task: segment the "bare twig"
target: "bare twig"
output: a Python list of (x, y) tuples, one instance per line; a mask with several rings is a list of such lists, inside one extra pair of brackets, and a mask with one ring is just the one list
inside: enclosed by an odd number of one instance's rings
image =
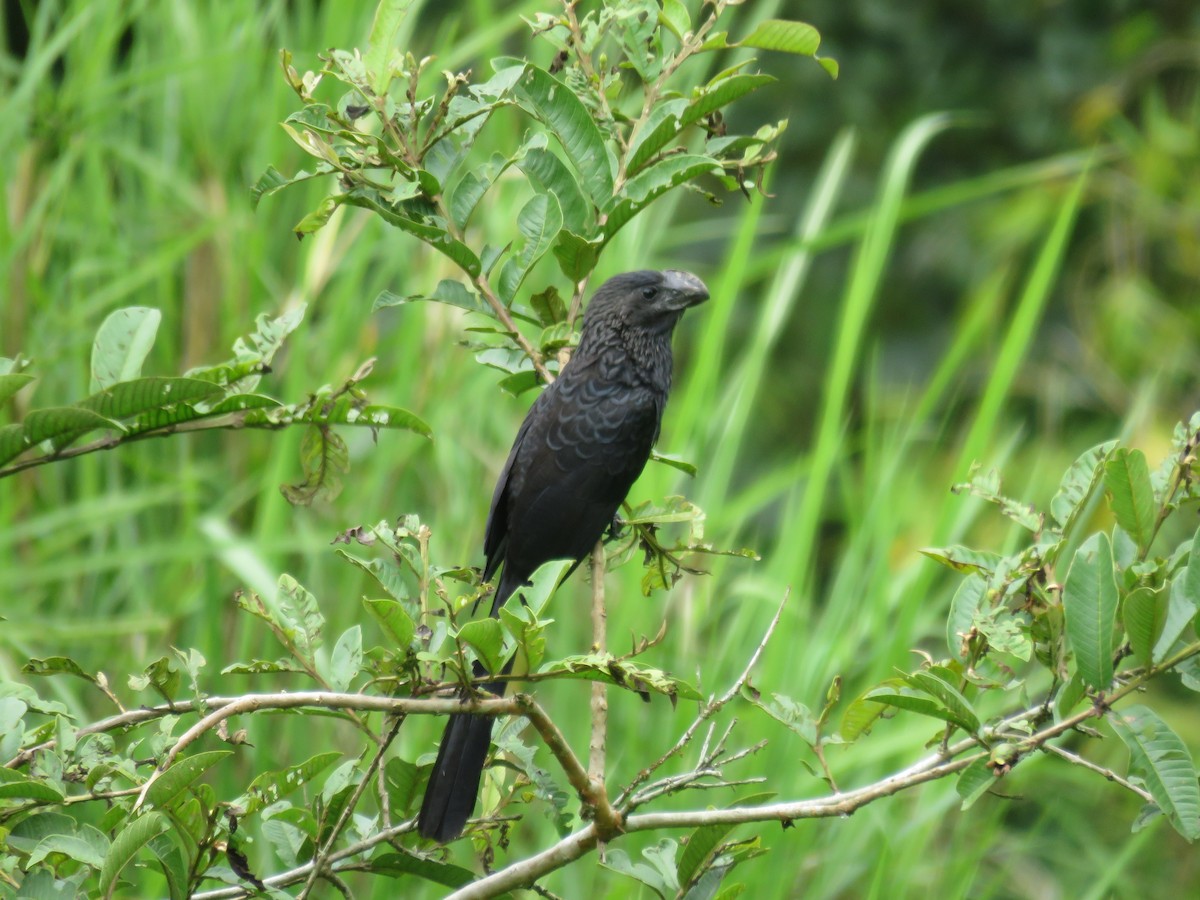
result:
[[(338, 871), (343, 871), (361, 866), (335, 865), (346, 860), (364, 853), (383, 843), (388, 843), (403, 835), (415, 830), (415, 819), (393, 827), (386, 829), (330, 855), (328, 861), (330, 867)], [(255, 889), (232, 886), (192, 894), (190, 900), (238, 900), (258, 893)], [(312, 861), (292, 869), (261, 879), (271, 887), (282, 887), (297, 883), (306, 879), (313, 866)]]
[(785, 605), (790, 595), (790, 588), (787, 588), (781, 601), (759, 644), (754, 651), (741, 674), (723, 695), (703, 706), (697, 716), (673, 746), (650, 766), (640, 772), (624, 789), (613, 803), (619, 809), (623, 809), (634, 792), (668, 761), (679, 753), (691, 742), (701, 725), (737, 696), (748, 680), (753, 669), (778, 625)]
[(384, 739), (380, 742), (371, 762), (348, 802), (344, 805), (336, 822), (330, 831), (323, 846), (319, 848), (312, 861), (313, 865), (304, 887), (299, 896), (299, 900), (305, 900), (311, 893), (318, 879), (322, 877), (332, 882), (335, 877), (326, 867), (328, 858), (334, 845), (369, 785), (373, 783), (375, 772), (380, 769), (382, 758), (394, 740), (404, 720), (404, 716), (397, 716)]
[(1043, 744), (1040, 749), (1057, 756), (1073, 764), (1080, 766), (1124, 787), (1132, 792), (1148, 803), (1155, 803), (1154, 798), (1149, 792), (1109, 769), (1100, 766), (1079, 755), (1060, 747), (1049, 744)]
[[(605, 780), (605, 762), (607, 731), (607, 685), (601, 681), (593, 681), (591, 692), (591, 738), (589, 746), (589, 756), (588, 773), (591, 780), (603, 785)], [(607, 650), (606, 632), (607, 618), (604, 581), (606, 566), (603, 541), (598, 541), (591, 556), (593, 653), (604, 654)]]
[(522, 712), (538, 732), (564, 771), (571, 785), (578, 793), (584, 803), (594, 811), (596, 823), (604, 835), (616, 835), (622, 832), (621, 815), (612, 807), (603, 783), (589, 776), (557, 727), (541, 707), (537, 706), (528, 695), (516, 695), (523, 698), (531, 705), (522, 708)]

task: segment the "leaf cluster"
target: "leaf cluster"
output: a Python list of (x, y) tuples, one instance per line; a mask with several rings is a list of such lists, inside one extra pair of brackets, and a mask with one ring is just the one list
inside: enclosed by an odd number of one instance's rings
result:
[[(16, 421), (0, 426), (0, 479), (32, 467), (92, 452), (114, 448), (132, 441), (190, 431), (245, 428), (276, 429), (294, 425), (308, 426), (300, 451), (305, 478), (299, 485), (284, 485), (281, 490), (290, 502), (305, 504), (335, 496), (348, 463), (346, 447), (332, 426), (358, 426), (373, 429), (402, 429), (430, 438), (432, 431), (422, 419), (406, 409), (371, 404), (357, 385), (371, 373), (373, 361), (366, 361), (340, 388), (320, 387), (302, 401), (289, 404), (257, 390), (287, 338), (301, 323), (306, 309), (302, 305), (277, 317), (258, 316), (255, 332), (235, 342), (230, 360), (190, 370), (178, 377), (142, 376), (142, 367), (151, 350), (162, 318), (159, 309), (132, 306), (114, 311), (105, 320), (94, 338), (91, 361), (91, 394), (68, 406), (33, 406)], [(21, 390), (37, 388), (32, 363), (18, 355), (16, 359), (0, 358), (0, 408)], [(92, 433), (101, 435), (85, 445), (75, 443)]]
[[(842, 740), (857, 740), (881, 718), (901, 710), (940, 721), (943, 749), (956, 731), (991, 752), (961, 773), (958, 787), (967, 807), (994, 785), (1024, 755), (1046, 747), (1034, 732), (1040, 726), (1069, 724), (1076, 733), (1090, 733), (1083, 723), (1094, 718), (1107, 723), (1129, 750), (1128, 774), (1122, 776), (1085, 761), (1086, 766), (1140, 794), (1147, 801), (1134, 829), (1161, 814), (1188, 841), (1200, 836), (1200, 789), (1192, 760), (1183, 741), (1149, 704), (1118, 708), (1115, 704), (1163, 673), (1174, 672), (1191, 690), (1200, 690), (1195, 663), (1200, 650), (1200, 565), (1193, 559), (1200, 533), (1181, 533), (1176, 520), (1194, 509), (1198, 498), (1195, 467), (1200, 428), (1200, 414), (1177, 426), (1171, 453), (1152, 471), (1142, 451), (1107, 442), (1085, 452), (1070, 466), (1045, 511), (1004, 495), (997, 472), (976, 472), (954, 491), (983, 499), (1016, 525), (1025, 539), (1015, 551), (1004, 553), (958, 545), (922, 550), (927, 557), (965, 576), (951, 603), (946, 630), (947, 658), (927, 660), (918, 670), (901, 674), (866, 692), (846, 709), (841, 726)], [(1035, 709), (1014, 719), (1010, 709), (992, 699), (1040, 692), (1044, 698)], [(1100, 499), (1106, 500), (1112, 523), (1106, 527)], [(1079, 759), (1057, 748), (1057, 755)]]

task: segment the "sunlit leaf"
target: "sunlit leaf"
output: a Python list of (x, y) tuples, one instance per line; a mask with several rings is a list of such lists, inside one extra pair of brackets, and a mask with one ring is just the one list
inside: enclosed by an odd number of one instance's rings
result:
[(99, 884), (102, 896), (108, 897), (112, 896), (121, 872), (135, 859), (137, 855), (152, 839), (166, 831), (171, 826), (167, 817), (156, 811), (151, 811), (127, 823), (115, 836), (103, 864), (99, 878)]
[(607, 203), (613, 192), (613, 177), (607, 150), (599, 128), (591, 114), (572, 90), (549, 73), (531, 64), (526, 64), (516, 88), (517, 97), (525, 109), (548, 126), (558, 139), (570, 163), (579, 175), (581, 185), (595, 207), (602, 207)]
[(1161, 634), (1166, 623), (1169, 595), (1166, 590), (1156, 590), (1146, 587), (1139, 587), (1126, 596), (1123, 605), (1123, 618), (1126, 634), (1135, 657), (1143, 666), (1152, 665), (1154, 647)]
[(1187, 747), (1177, 734), (1148, 707), (1138, 705), (1114, 712), (1108, 717), (1114, 730), (1130, 752), (1130, 777), (1138, 779), (1146, 788), (1174, 828), (1190, 842), (1200, 836), (1200, 789), (1195, 768)]
[(147, 792), (146, 800), (155, 807), (161, 809), (170, 808), (193, 783), (207, 771), (225, 758), (232, 755), (232, 751), (224, 750), (203, 752), (181, 759), (160, 774)]
[(1110, 496), (1113, 510), (1118, 523), (1133, 539), (1143, 554), (1147, 551), (1153, 538), (1156, 516), (1155, 500), (1147, 461), (1141, 451), (1118, 448), (1105, 462), (1105, 484)]
[(996, 776), (988, 765), (986, 759), (978, 759), (972, 763), (960, 773), (956, 781), (956, 791), (962, 799), (961, 809), (964, 811), (968, 809), (996, 783)]
[(123, 381), (134, 379), (140, 375), (142, 366), (153, 345), (162, 316), (158, 309), (143, 307), (129, 307), (114, 311), (104, 321), (94, 339), (91, 364), (91, 392), (97, 391)]
[(1070, 565), (1063, 591), (1063, 600), (1067, 634), (1075, 653), (1077, 666), (1085, 682), (1096, 690), (1107, 690), (1112, 681), (1113, 671), (1114, 627), (1118, 596), (1113, 569), (1111, 544), (1107, 534), (1101, 532), (1093, 535), (1079, 547)]
[(381, 599), (364, 599), (364, 606), (375, 619), (396, 648), (405, 649), (411, 644), (415, 631), (415, 624), (402, 605), (396, 600), (389, 598)]
[(1080, 455), (1067, 470), (1050, 504), (1050, 511), (1062, 531), (1068, 533), (1104, 475), (1104, 465), (1110, 453), (1117, 445), (1117, 441), (1109, 441), (1092, 448)]

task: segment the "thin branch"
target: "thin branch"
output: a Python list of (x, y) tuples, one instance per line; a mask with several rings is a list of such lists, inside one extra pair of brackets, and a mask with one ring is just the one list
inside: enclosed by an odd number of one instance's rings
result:
[(335, 876), (326, 869), (327, 861), (334, 845), (369, 785), (373, 783), (375, 773), (379, 768), (384, 755), (393, 742), (404, 719), (402, 716), (396, 716), (387, 734), (379, 745), (366, 771), (348, 802), (344, 806), (334, 826), (331, 830), (323, 846), (319, 848), (312, 861), (313, 866), (305, 885), (299, 896), (299, 900), (305, 900), (311, 893), (318, 879), (323, 877), (332, 882)]
[(541, 354), (517, 327), (508, 309), (495, 293), (485, 275), (481, 273), (473, 277), (473, 282), (506, 330), (511, 333), (521, 349), (531, 361), (536, 372), (546, 385), (555, 381), (554, 375), (546, 368)]
[(1104, 768), (1090, 761), (1079, 755), (1060, 747), (1049, 744), (1044, 744), (1039, 748), (1043, 751), (1055, 755), (1073, 764), (1078, 765), (1126, 788), (1148, 803), (1156, 802), (1150, 793), (1109, 769)]
[(741, 673), (725, 694), (703, 706), (699, 713), (674, 745), (648, 768), (642, 770), (624, 789), (613, 804), (619, 809), (624, 809), (629, 799), (638, 788), (651, 778), (653, 774), (672, 758), (680, 753), (693, 739), (701, 725), (737, 696), (748, 681), (752, 670), (763, 653), (781, 618), (784, 607), (790, 595), (790, 586), (786, 591), (761, 640)]
[[(360, 866), (336, 866), (345, 860), (369, 851), (379, 844), (390, 842), (403, 835), (414, 831), (416, 826), (414, 819), (380, 832), (330, 855), (328, 862), (337, 872)], [(231, 886), (192, 894), (189, 900), (237, 900), (257, 894), (256, 889), (237, 886)], [(313, 866), (311, 861), (295, 868), (261, 879), (270, 886), (278, 888), (294, 884), (306, 879)]]
[[(592, 726), (589, 753), (588, 773), (591, 780), (603, 785), (605, 781), (605, 764), (607, 733), (607, 685), (601, 681), (593, 681), (591, 691), (591, 720)], [(607, 652), (607, 642), (606, 638), (607, 618), (604, 581), (606, 568), (605, 551), (603, 541), (599, 541), (593, 550), (591, 558), (592, 602), (591, 616), (593, 633), (592, 653), (603, 654)]]
[(516, 695), (530, 704), (522, 709), (522, 713), (535, 728), (562, 768), (572, 786), (580, 796), (583, 802), (594, 810), (596, 823), (604, 836), (619, 834), (622, 830), (620, 813), (612, 807), (602, 781), (591, 778), (564, 738), (557, 726), (540, 706), (536, 705), (528, 695)]
[(298, 420), (286, 422), (246, 424), (244, 420), (251, 412), (260, 412), (256, 410), (247, 410), (207, 419), (201, 419), (178, 423), (161, 428), (132, 434), (112, 434), (85, 444), (71, 447), (25, 460), (0, 468), (0, 479), (7, 477), (27, 469), (91, 453), (113, 449), (119, 446), (147, 439), (165, 437), (178, 433), (251, 427), (275, 430), (284, 428), (290, 425), (306, 425), (311, 423)]

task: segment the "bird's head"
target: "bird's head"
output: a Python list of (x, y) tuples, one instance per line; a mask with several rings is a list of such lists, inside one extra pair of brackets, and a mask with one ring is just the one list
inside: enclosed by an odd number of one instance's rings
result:
[(616, 319), (635, 327), (658, 331), (671, 331), (687, 308), (700, 304), (709, 298), (708, 289), (698, 277), (688, 272), (677, 270), (657, 271), (643, 270), (617, 275), (607, 280), (595, 292), (586, 311), (584, 325), (604, 319)]

